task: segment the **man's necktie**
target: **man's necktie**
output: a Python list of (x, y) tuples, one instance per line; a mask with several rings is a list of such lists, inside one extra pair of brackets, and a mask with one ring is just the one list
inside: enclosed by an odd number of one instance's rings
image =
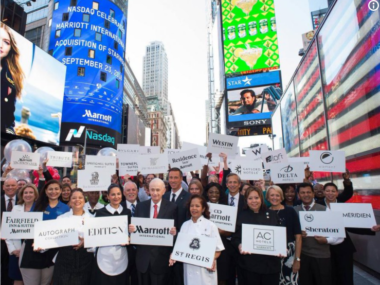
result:
[(134, 216), (135, 210), (135, 205), (133, 204), (131, 204), (131, 212), (132, 218)]
[(303, 207), (306, 209), (304, 210), (309, 211), (310, 207), (311, 206), (307, 205)]
[(156, 203), (154, 206), (154, 213), (153, 218), (157, 218), (158, 214), (157, 207), (158, 207)]
[(173, 192), (171, 202), (175, 202), (176, 193), (175, 195)]
[(234, 199), (234, 197), (231, 197), (230, 206), (235, 206)]
[(11, 212), (13, 208), (13, 202), (12, 204), (13, 199), (11, 197), (8, 201), (7, 210), (5, 211), (10, 212)]

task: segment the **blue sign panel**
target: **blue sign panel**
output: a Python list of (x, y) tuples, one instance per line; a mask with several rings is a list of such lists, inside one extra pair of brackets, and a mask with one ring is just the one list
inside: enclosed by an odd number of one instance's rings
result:
[(227, 90), (247, 87), (256, 86), (268, 85), (275, 84), (280, 82), (280, 73), (279, 71), (275, 71), (273, 72), (268, 72), (242, 76), (232, 78), (228, 78), (226, 79), (227, 83)]
[[(55, 2), (50, 34), (49, 53), (67, 66), (65, 93), (63, 103), (61, 144), (72, 144), (76, 142), (66, 140), (69, 132), (82, 126), (97, 131), (106, 132), (117, 140), (121, 135), (123, 91), (124, 58), (126, 39), (126, 17), (118, 6), (107, 0), (90, 1), (86, 0), (60, 0)], [(99, 145), (108, 146), (112, 145), (102, 141)]]

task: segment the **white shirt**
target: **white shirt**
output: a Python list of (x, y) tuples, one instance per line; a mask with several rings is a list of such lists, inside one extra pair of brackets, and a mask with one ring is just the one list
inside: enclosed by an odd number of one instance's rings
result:
[(135, 209), (137, 205), (137, 201), (133, 202), (135, 203), (128, 202), (130, 201), (126, 200), (127, 208), (130, 210), (132, 210), (131, 207), (132, 204), (135, 206)]
[(11, 198), (5, 194), (4, 193), (5, 203), (6, 201), (5, 206), (5, 210), (7, 209), (9, 202), (10, 199), (12, 199), (12, 207), (13, 205), (12, 210), (14, 206), (15, 208), (16, 202), (16, 195)]
[(180, 188), (179, 190), (174, 193), (173, 190), (171, 190), (170, 195), (169, 201), (172, 201), (173, 194), (175, 194), (175, 201), (177, 200), (183, 190), (183, 188)]
[(86, 202), (83, 208), (85, 210), (89, 210), (93, 211), (96, 210), (101, 209), (105, 206), (104, 205), (98, 202), (94, 207), (95, 208), (92, 208), (89, 202)]
[(233, 207), (238, 207), (239, 202), (239, 198), (240, 196), (238, 191), (235, 195), (236, 196), (232, 196), (229, 192), (228, 197), (228, 205), (230, 205), (231, 201), (231, 197), (234, 197), (234, 201), (233, 199), (234, 204)]
[(106, 208), (108, 211), (109, 212), (113, 214), (117, 211), (120, 215), (121, 214), (123, 210), (123, 208), (120, 204), (118, 208), (118, 209), (113, 208), (109, 203), (106, 207)]
[[(308, 206), (310, 207), (309, 210), (311, 210), (315, 204), (315, 203), (314, 199), (311, 204)], [(305, 206), (302, 202), (302, 207), (304, 211), (308, 211), (305, 209)]]
[[(153, 218), (154, 214), (154, 207), (155, 203), (151, 200), (151, 205), (150, 214), (150, 218)], [(157, 216), (159, 213), (162, 200), (159, 200), (161, 201), (157, 203)]]
[[(16, 250), (20, 250), (21, 248), (21, 239), (6, 239), (5, 241), (7, 245), (8, 249), (8, 251), (11, 255), (12, 252)], [(22, 205), (15, 205), (12, 210), (12, 212), (24, 212), (24, 204)]]

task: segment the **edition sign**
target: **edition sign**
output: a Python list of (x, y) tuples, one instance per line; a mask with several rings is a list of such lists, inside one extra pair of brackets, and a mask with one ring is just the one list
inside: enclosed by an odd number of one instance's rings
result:
[(236, 221), (237, 215), (237, 207), (235, 207), (224, 205), (212, 203), (208, 203), (210, 210), (210, 221), (214, 222), (219, 229), (229, 232), (235, 232)]
[(84, 226), (84, 248), (94, 247), (107, 246), (117, 245), (128, 244), (129, 237), (128, 228), (128, 218), (127, 214), (122, 216), (104, 217), (100, 218), (90, 219), (86, 219)]
[(300, 211), (299, 216), (302, 230), (306, 231), (307, 236), (312, 236), (335, 237), (346, 237), (345, 226), (344, 227), (343, 217), (341, 212), (325, 211)]
[(372, 206), (372, 204), (368, 203), (330, 203), (331, 211), (338, 212), (342, 213), (343, 218), (344, 226), (350, 228), (371, 228), (376, 225), (375, 215)]
[(42, 221), (42, 217), (43, 213), (41, 212), (3, 212), (3, 215), (1, 229), (1, 237), (5, 239), (34, 239), (34, 223), (37, 222)]
[(131, 224), (135, 225), (136, 229), (135, 233), (131, 233), (131, 244), (149, 245), (162, 246), (173, 246), (173, 236), (169, 233), (171, 228), (174, 227), (174, 220), (164, 219), (160, 219), (140, 218), (132, 217)]

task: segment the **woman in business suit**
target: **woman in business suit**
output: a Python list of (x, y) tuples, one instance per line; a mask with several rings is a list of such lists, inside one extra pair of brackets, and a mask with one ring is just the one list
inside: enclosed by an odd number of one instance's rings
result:
[[(128, 263), (128, 254), (126, 246), (127, 240), (125, 245), (105, 246), (97, 248), (96, 253), (91, 280), (91, 284), (98, 285), (110, 285), (129, 284)], [(122, 192), (118, 185), (114, 184), (111, 184), (108, 189), (108, 198), (110, 203), (102, 209), (97, 210), (95, 218), (102, 217), (107, 217), (127, 215), (130, 224), (131, 211), (125, 207), (125, 208), (120, 205), (122, 201)]]
[(81, 226), (78, 229), (80, 243), (75, 246), (60, 247), (55, 262), (53, 278), (53, 285), (64, 285), (68, 284), (73, 285), (83, 285), (90, 284), (91, 275), (94, 256), (93, 252), (88, 252), (88, 250), (83, 247), (84, 242), (83, 239), (83, 227), (85, 220), (94, 217), (88, 211), (84, 210), (85, 198), (83, 191), (76, 189), (71, 193), (68, 203), (69, 202), (72, 210), (62, 215), (58, 216), (57, 220), (66, 218), (77, 217), (82, 220)]
[(248, 224), (272, 226), (279, 226), (280, 222), (276, 212), (268, 209), (266, 207), (262, 190), (259, 188), (251, 186), (246, 190), (245, 197), (248, 206), (246, 209), (239, 213), (236, 225), (236, 230), (232, 237), (232, 244), (240, 253), (238, 263), (242, 273), (244, 281), (244, 284), (261, 285), (278, 285), (279, 283), (281, 268), (281, 258), (276, 256), (272, 256), (256, 254), (250, 254), (242, 250), (242, 224)]
[[(10, 255), (9, 264), (9, 277), (14, 281), (14, 285), (23, 285), (22, 277), (19, 266), (19, 261), (21, 246), (21, 240), (12, 239), (8, 239), (6, 242)], [(17, 205), (13, 207), (12, 212), (29, 212), (33, 210), (34, 204), (38, 197), (38, 190), (34, 184), (27, 184), (21, 189), (18, 195), (18, 200)]]

